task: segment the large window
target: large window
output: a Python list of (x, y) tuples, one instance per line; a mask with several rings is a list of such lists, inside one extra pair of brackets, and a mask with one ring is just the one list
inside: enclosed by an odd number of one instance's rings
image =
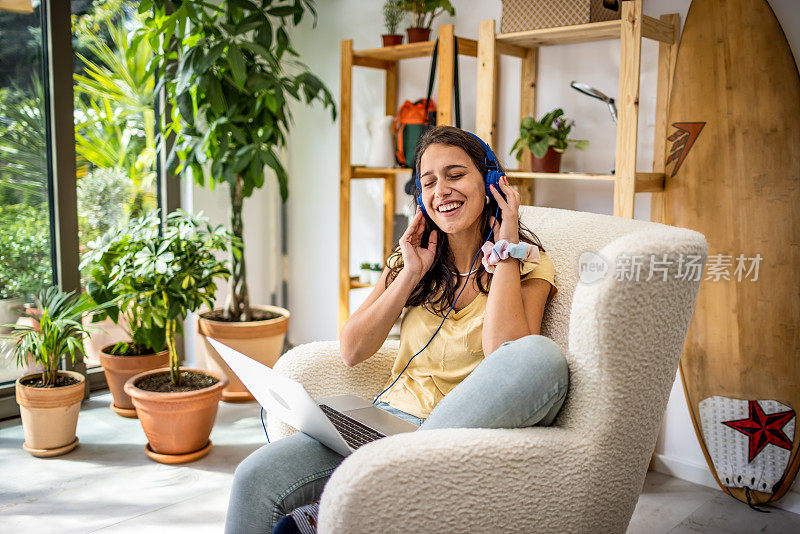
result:
[[(132, 32), (141, 24), (138, 12), (139, 0), (32, 0), (27, 10), (22, 0), (13, 3), (17, 12), (6, 11), (0, 3), (0, 324), (15, 323), (19, 314), (41, 288), (55, 283), (68, 290), (84, 285), (78, 269), (79, 259), (87, 244), (115, 225), (164, 205), (177, 206), (177, 184), (161, 189), (157, 162), (155, 78), (146, 68), (151, 53), (146, 45), (130, 47)], [(0, 326), (0, 418), (9, 416), (9, 407), (16, 408), (13, 398), (13, 381), (24, 372), (10, 356), (2, 335), (8, 332)], [(90, 387), (102, 382), (102, 371), (90, 357), (88, 370)]]
[[(0, 324), (15, 323), (26, 302), (31, 302), (34, 294), (44, 287), (54, 283), (51, 238), (51, 212), (49, 186), (48, 140), (46, 122), (47, 108), (46, 104), (41, 11), (38, 1), (32, 13), (14, 13), (0, 10), (0, 125)], [(3, 345), (0, 361), (0, 383), (16, 379), (22, 372)], [(8, 332), (8, 328), (0, 327), (0, 332)]]
[(129, 45), (131, 32), (141, 25), (138, 13), (138, 0), (72, 0), (72, 36), (75, 72), (74, 77), (74, 112), (79, 236), (80, 252), (84, 251), (87, 244), (115, 225), (151, 211), (157, 207), (154, 89), (155, 77), (146, 67), (153, 53), (145, 42), (134, 48)]

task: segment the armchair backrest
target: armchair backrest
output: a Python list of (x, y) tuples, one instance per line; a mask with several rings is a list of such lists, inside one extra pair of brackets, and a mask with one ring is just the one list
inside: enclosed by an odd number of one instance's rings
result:
[[(634, 432), (647, 447), (653, 444), (667, 401), (693, 311), (707, 256), (707, 244), (704, 236), (696, 231), (645, 221), (553, 208), (522, 206), (519, 219), (538, 236), (555, 266), (555, 282), (559, 292), (544, 312), (542, 331), (563, 349), (570, 366), (570, 391), (555, 424), (595, 432), (609, 440), (624, 439), (625, 432)], [(583, 253), (597, 254), (594, 265), (606, 262), (608, 270), (603, 277), (591, 283), (580, 282), (579, 259)], [(692, 257), (699, 265), (699, 273), (691, 272), (687, 280), (685, 263)], [(636, 264), (638, 257), (642, 264), (638, 280), (626, 278), (636, 274), (629, 267)], [(651, 259), (660, 270), (652, 269), (653, 275), (648, 281)]]

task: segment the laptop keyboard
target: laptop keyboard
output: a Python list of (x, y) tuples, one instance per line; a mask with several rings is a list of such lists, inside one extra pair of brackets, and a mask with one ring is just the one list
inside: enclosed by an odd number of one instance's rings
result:
[(346, 443), (354, 449), (372, 441), (385, 437), (386, 436), (346, 415), (324, 404), (319, 404), (320, 408), (344, 439)]

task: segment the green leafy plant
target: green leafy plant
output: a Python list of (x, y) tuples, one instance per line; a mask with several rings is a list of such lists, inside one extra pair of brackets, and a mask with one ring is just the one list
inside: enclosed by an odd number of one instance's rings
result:
[[(225, 183), (229, 185), (231, 205), (231, 230), (241, 240), (244, 234), (242, 215), (243, 200), (265, 184), (265, 166), (275, 171), (283, 202), (288, 198), (288, 176), (277, 151), (285, 146), (292, 119), (288, 104), (290, 98), (308, 104), (318, 100), (336, 116), (335, 103), (329, 90), (305, 65), (289, 56), (300, 57), (290, 43), (289, 30), (300, 23), (308, 9), (317, 23), (313, 0), (272, 1), (268, 0), (231, 0), (219, 6), (204, 1), (158, 0), (141, 0), (139, 14), (147, 14), (143, 27), (133, 39), (132, 48), (145, 38), (156, 52), (150, 69), (159, 68), (173, 112), (161, 127), (163, 136), (174, 135), (174, 149), (167, 160), (167, 168), (177, 173), (184, 173), (199, 185)], [(231, 321), (251, 321), (244, 255), (233, 256), (230, 299), (226, 307), (224, 318)]]
[(576, 140), (567, 138), (574, 124), (574, 120), (563, 117), (564, 113), (561, 108), (557, 108), (546, 114), (538, 121), (531, 116), (525, 117), (521, 120), (519, 137), (515, 140), (510, 153), (515, 155), (516, 159), (520, 161), (524, 149), (528, 148), (534, 156), (541, 158), (546, 154), (548, 147), (552, 146), (555, 151), (563, 153), (568, 147), (569, 142), (575, 143), (575, 148), (582, 150), (588, 146), (588, 140)]
[(230, 274), (226, 260), (219, 260), (217, 254), (232, 252), (235, 257), (241, 255), (241, 242), (222, 226), (212, 227), (205, 216), (190, 214), (180, 209), (169, 214), (163, 227), (157, 210), (141, 218), (133, 219), (125, 226), (113, 229), (88, 245), (89, 249), (82, 258), (81, 269), (89, 266), (91, 278), (87, 284), (87, 291), (97, 303), (111, 303), (107, 310), (95, 315), (93, 320), (98, 321), (108, 317), (119, 323), (119, 314), (124, 315), (128, 323), (127, 331), (132, 341), (126, 349), (138, 354), (161, 351), (166, 345), (170, 358), (170, 376), (173, 384), (180, 385), (180, 372), (178, 356), (175, 345), (175, 334), (182, 332), (182, 323), (188, 312), (197, 311), (201, 306), (213, 307), (217, 278), (228, 278)]
[(175, 348), (175, 334), (182, 332), (182, 325), (187, 313), (197, 311), (201, 306), (213, 307), (217, 288), (216, 279), (231, 276), (225, 260), (219, 260), (217, 254), (231, 252), (236, 256), (241, 255), (241, 243), (222, 226), (212, 227), (205, 216), (190, 214), (180, 209), (169, 214), (162, 229), (157, 210), (146, 216), (132, 220), (125, 226), (112, 229), (97, 240), (89, 243), (89, 250), (81, 259), (81, 269), (88, 266), (91, 278), (86, 287), (87, 292), (99, 303), (113, 303), (108, 309), (94, 316), (96, 322), (108, 317), (117, 324), (120, 314), (124, 315), (128, 326), (124, 326), (132, 342), (123, 348), (133, 353), (142, 354), (162, 351), (165, 345), (169, 350), (171, 379), (173, 384), (180, 385), (180, 372), (178, 354)]
[(407, 12), (403, 7), (402, 0), (387, 0), (383, 6), (384, 21), (387, 34), (392, 35), (397, 34), (400, 25), (406, 17)]
[(103, 234), (113, 227), (125, 221), (127, 216), (126, 207), (132, 196), (132, 185), (125, 174), (117, 169), (98, 168), (91, 171), (79, 180), (77, 185), (78, 211), (80, 231), (83, 239), (89, 238), (93, 239)]
[(35, 311), (26, 312), (26, 316), (33, 320), (34, 325), (2, 325), (12, 327), (12, 353), (16, 358), (19, 366), (24, 367), (28, 362), (29, 357), (33, 357), (36, 363), (42, 367), (42, 381), (44, 387), (56, 387), (59, 364), (62, 356), (66, 356), (74, 363), (76, 359), (84, 355), (83, 336), (88, 335), (88, 327), (82, 326), (82, 317), (102, 309), (104, 305), (97, 306), (86, 293), (63, 292), (53, 285), (40, 291), (36, 300), (37, 307)]
[(52, 277), (50, 255), (49, 215), (46, 204), (32, 205), (13, 204), (0, 206), (0, 298), (18, 297), (29, 300), (44, 287), (52, 284)]
[(455, 16), (455, 10), (449, 0), (402, 0), (401, 4), (404, 10), (412, 14), (413, 22), (412, 27), (430, 29), (435, 18), (445, 12), (451, 16)]

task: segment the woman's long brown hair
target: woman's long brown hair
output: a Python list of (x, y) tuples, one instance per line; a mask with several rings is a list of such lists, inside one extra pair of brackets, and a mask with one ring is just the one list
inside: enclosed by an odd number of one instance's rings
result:
[[(426, 216), (422, 243), (427, 245), (427, 237), (432, 230), (438, 233), (437, 248), (433, 264), (410, 294), (405, 306), (420, 306), (443, 318), (456, 299), (456, 290), (461, 281), (462, 275), (457, 272), (450, 250), (447, 234), (441, 230)], [(461, 148), (467, 153), (484, 178), (488, 171), (485, 161), (485, 152), (480, 142), (467, 132), (451, 126), (438, 126), (424, 133), (417, 146), (415, 156), (415, 168), (418, 169), (422, 155), (430, 144), (442, 144)], [(387, 259), (386, 264), (389, 269), (386, 280), (386, 288), (398, 276), (403, 267), (402, 254), (398, 244)], [(486, 237), (490, 231), (490, 217), (496, 213), (498, 204), (492, 196), (490, 202), (485, 204), (480, 218), (481, 236)], [(542, 252), (546, 252), (537, 236), (520, 221), (519, 226), (520, 241), (536, 245)], [(480, 292), (488, 294), (489, 288), (483, 284), (483, 275), (485, 271), (479, 256), (475, 261), (479, 266), (475, 274)], [(416, 200), (412, 197), (412, 207), (416, 210)]]

